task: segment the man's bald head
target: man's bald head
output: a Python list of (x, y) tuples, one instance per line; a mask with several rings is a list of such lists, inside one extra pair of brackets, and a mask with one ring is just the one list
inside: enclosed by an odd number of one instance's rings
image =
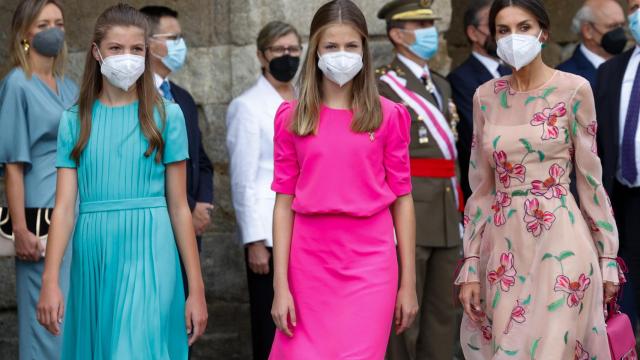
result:
[[(626, 19), (624, 11), (618, 2), (614, 0), (587, 0), (579, 10), (574, 17), (572, 25), (572, 30), (579, 35), (584, 46), (606, 59), (613, 55), (602, 49), (602, 38), (608, 32), (624, 26)], [(640, 4), (640, 0), (628, 0), (631, 1), (638, 1)]]

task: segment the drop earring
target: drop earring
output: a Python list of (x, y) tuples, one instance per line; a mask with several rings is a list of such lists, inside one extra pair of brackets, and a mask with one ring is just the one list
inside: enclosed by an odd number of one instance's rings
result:
[(21, 44), (23, 48), (24, 52), (28, 53), (29, 49), (30, 49), (30, 45), (27, 39), (23, 39), (21, 42)]

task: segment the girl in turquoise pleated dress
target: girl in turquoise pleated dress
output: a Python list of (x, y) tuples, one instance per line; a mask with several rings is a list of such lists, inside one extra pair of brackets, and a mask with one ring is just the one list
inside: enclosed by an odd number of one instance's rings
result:
[[(186, 198), (186, 160), (188, 152), (184, 117), (178, 105), (163, 102), (155, 89), (147, 49), (147, 22), (143, 15), (130, 6), (121, 4), (108, 9), (98, 18), (86, 62), (78, 104), (63, 114), (59, 128), (57, 161), (58, 173), (56, 203), (49, 234), (42, 288), (38, 310), (38, 320), (55, 335), (64, 326), (62, 359), (187, 359), (189, 346), (203, 333), (208, 321), (204, 290), (191, 216)], [(63, 297), (58, 285), (58, 275), (62, 256), (73, 232), (71, 275), (67, 313), (63, 314)], [(189, 297), (185, 301), (178, 255), (178, 249), (187, 270)], [(74, 229), (74, 217), (77, 193), (79, 196), (79, 213)]]

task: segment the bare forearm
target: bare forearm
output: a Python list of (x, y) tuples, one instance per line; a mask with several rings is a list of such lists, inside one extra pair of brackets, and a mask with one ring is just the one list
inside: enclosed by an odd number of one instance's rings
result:
[(398, 245), (398, 249), (400, 260), (400, 286), (415, 286), (415, 216), (412, 196), (410, 194), (398, 198), (392, 206), (392, 212)]
[(8, 202), (8, 207), (14, 231), (26, 230), (27, 229), (25, 214), (24, 184), (23, 165), (21, 164), (6, 164), (5, 185), (6, 194)]
[[(273, 238), (274, 240), (273, 254), (274, 268), (274, 289), (288, 287), (288, 266), (294, 214), (291, 208), (291, 199), (287, 196), (286, 198), (278, 199), (274, 208)], [(280, 197), (283, 195), (277, 195)]]
[(186, 271), (189, 289), (189, 293), (204, 292), (204, 285), (201, 270), (200, 263), (192, 220), (192, 215), (186, 201), (184, 204), (169, 208), (170, 217), (178, 248)]
[(75, 216), (75, 207), (56, 207), (53, 213), (48, 235), (44, 270), (42, 279), (43, 283), (50, 282), (58, 282), (60, 266), (73, 229)]

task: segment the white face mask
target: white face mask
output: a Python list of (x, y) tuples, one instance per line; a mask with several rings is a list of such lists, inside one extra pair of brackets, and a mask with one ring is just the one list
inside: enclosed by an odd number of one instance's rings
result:
[(332, 52), (321, 55), (319, 54), (318, 66), (325, 76), (341, 87), (350, 81), (361, 71), (363, 64), (362, 55), (356, 53), (341, 51), (337, 52)]
[(145, 68), (145, 58), (142, 56), (129, 54), (115, 55), (110, 56), (104, 59), (98, 49), (98, 53), (102, 61), (101, 66), (101, 72), (108, 80), (112, 85), (127, 92), (144, 72)]
[(542, 30), (537, 37), (530, 35), (516, 34), (512, 34), (497, 41), (497, 53), (500, 58), (501, 59), (516, 69), (516, 71), (527, 65), (536, 58), (542, 49), (542, 45), (539, 39), (542, 34)]

